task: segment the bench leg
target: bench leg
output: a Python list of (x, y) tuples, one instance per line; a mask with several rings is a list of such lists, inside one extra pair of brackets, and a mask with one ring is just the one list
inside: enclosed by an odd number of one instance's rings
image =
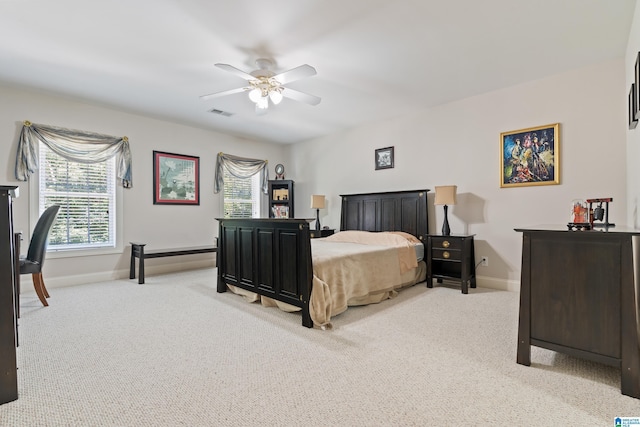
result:
[(132, 244), (131, 250), (130, 269), (130, 274), (129, 278), (131, 279), (135, 279), (135, 260), (134, 251), (134, 247)]
[(144, 255), (142, 251), (141, 251), (140, 255), (139, 264), (139, 284), (143, 284), (145, 283), (145, 279), (144, 260)]

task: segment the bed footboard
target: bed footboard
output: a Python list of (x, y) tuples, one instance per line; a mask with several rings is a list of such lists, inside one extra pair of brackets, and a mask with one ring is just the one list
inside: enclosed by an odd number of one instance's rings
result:
[(217, 257), (218, 278), (217, 293), (226, 292), (228, 284), (302, 308), (302, 325), (308, 327), (313, 327), (309, 309), (312, 281), (312, 266), (309, 222), (304, 219), (219, 219), (219, 237)]

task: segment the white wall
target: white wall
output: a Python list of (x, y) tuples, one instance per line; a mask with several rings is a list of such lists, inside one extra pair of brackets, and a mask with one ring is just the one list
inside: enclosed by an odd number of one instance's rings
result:
[[(380, 123), (375, 123), (338, 134), (288, 146), (245, 140), (223, 134), (148, 118), (46, 94), (0, 86), (0, 142), (4, 155), (0, 165), (1, 184), (18, 184), (21, 192), (14, 211), (16, 229), (30, 230), (28, 184), (16, 181), (13, 175), (17, 138), (23, 120), (129, 137), (132, 151), (134, 188), (124, 192), (124, 242), (139, 240), (162, 246), (207, 244), (218, 228), (214, 218), (221, 214), (220, 199), (212, 190), (214, 158), (221, 151), (243, 156), (268, 159), (271, 166), (283, 161), (287, 171), (287, 178), (295, 181), (297, 217), (316, 217), (309, 205), (310, 194), (327, 194), (327, 209), (320, 213), (323, 225), (339, 228), (340, 194), (430, 188), (438, 185), (457, 184), (459, 193), (458, 204), (450, 208), (449, 217), (453, 233), (476, 233), (476, 257), (488, 256), (490, 266), (478, 269), (480, 286), (517, 290), (520, 273), (521, 237), (513, 228), (538, 224), (565, 224), (569, 219), (570, 202), (575, 198), (614, 197), (609, 220), (623, 225), (629, 217), (634, 222), (639, 189), (633, 158), (637, 159), (640, 127), (634, 132), (627, 132), (626, 101), (635, 55), (628, 52), (627, 58), (604, 63), (460, 101)], [(561, 148), (561, 185), (500, 189), (499, 184), (499, 133), (503, 132), (560, 122)], [(157, 206), (152, 204), (152, 150), (199, 156), (201, 161), (201, 206)], [(130, 248), (126, 247), (116, 255), (75, 258), (47, 259), (45, 270), (48, 287), (127, 277)], [(395, 169), (374, 171), (374, 149), (395, 146)], [(432, 193), (429, 198), (430, 230), (437, 233), (442, 223), (442, 208), (434, 208)], [(163, 259), (170, 269), (187, 268), (208, 258), (176, 258)], [(629, 51), (638, 50), (640, 36), (635, 18)], [(627, 205), (627, 169), (629, 184), (629, 209)]]
[[(328, 201), (327, 209), (321, 212), (321, 224), (339, 228), (340, 194), (433, 188), (437, 185), (457, 184), (459, 203), (448, 210), (452, 233), (475, 233), (477, 260), (486, 255), (490, 266), (478, 268), (479, 285), (504, 289), (519, 289), (522, 236), (513, 228), (541, 224), (567, 224), (572, 199), (612, 197), (609, 222), (626, 223), (626, 151), (625, 140), (626, 116), (625, 62), (620, 59), (452, 103), (382, 123), (375, 123), (342, 133), (290, 146), (287, 168), (290, 177), (296, 181), (296, 216), (315, 216), (309, 205), (310, 194), (326, 194)], [(560, 185), (500, 188), (500, 132), (560, 122)], [(374, 149), (395, 146), (395, 169), (374, 170)], [(441, 207), (434, 208), (432, 192), (429, 199), (430, 230), (437, 233), (441, 229), (443, 212)]]
[[(627, 187), (628, 209), (627, 216), (629, 224), (634, 226), (640, 229), (640, 212), (638, 212), (640, 205), (640, 171), (638, 166), (640, 157), (640, 125), (635, 129), (626, 131), (627, 141), (626, 149), (627, 153)], [(640, 47), (640, 8), (636, 6), (633, 20), (630, 32), (625, 59), (626, 95), (635, 81), (635, 64)]]
[[(15, 180), (14, 168), (18, 137), (24, 119), (39, 123), (119, 136), (129, 136), (133, 161), (133, 188), (123, 190), (124, 222), (124, 246), (119, 253), (108, 255), (58, 258), (54, 255), (47, 256), (44, 273), (48, 287), (53, 287), (128, 277), (130, 241), (140, 241), (156, 247), (192, 246), (210, 244), (217, 233), (218, 223), (213, 219), (222, 215), (221, 196), (213, 194), (214, 165), (219, 151), (241, 156), (268, 159), (271, 166), (284, 160), (284, 146), (242, 139), (223, 134), (153, 119), (37, 92), (0, 86), (0, 150), (3, 159), (0, 163), (0, 182), (4, 185), (19, 185), (20, 195), (14, 206), (14, 229), (28, 232), (35, 224), (29, 223), (29, 184)], [(152, 150), (190, 155), (200, 157), (200, 206), (177, 206), (153, 205)], [(147, 267), (149, 273), (178, 270), (213, 264), (213, 257), (209, 254), (185, 257), (175, 257), (149, 261)], [(24, 240), (22, 253), (26, 253), (28, 240)], [(24, 275), (23, 280), (28, 283), (29, 278)]]

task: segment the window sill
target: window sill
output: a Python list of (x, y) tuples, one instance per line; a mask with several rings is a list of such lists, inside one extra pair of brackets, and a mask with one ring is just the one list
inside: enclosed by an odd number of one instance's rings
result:
[(46, 255), (47, 259), (66, 258), (82, 257), (91, 256), (96, 256), (118, 254), (123, 254), (123, 248), (92, 248), (78, 249), (60, 250), (56, 250), (48, 249)]

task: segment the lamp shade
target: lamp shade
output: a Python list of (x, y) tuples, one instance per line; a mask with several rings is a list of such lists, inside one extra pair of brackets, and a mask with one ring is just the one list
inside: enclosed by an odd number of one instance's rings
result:
[(312, 195), (311, 198), (311, 208), (314, 209), (324, 209), (325, 205), (325, 196), (323, 195)]
[(448, 186), (435, 186), (435, 196), (434, 205), (455, 205), (457, 201), (457, 185), (450, 185)]

